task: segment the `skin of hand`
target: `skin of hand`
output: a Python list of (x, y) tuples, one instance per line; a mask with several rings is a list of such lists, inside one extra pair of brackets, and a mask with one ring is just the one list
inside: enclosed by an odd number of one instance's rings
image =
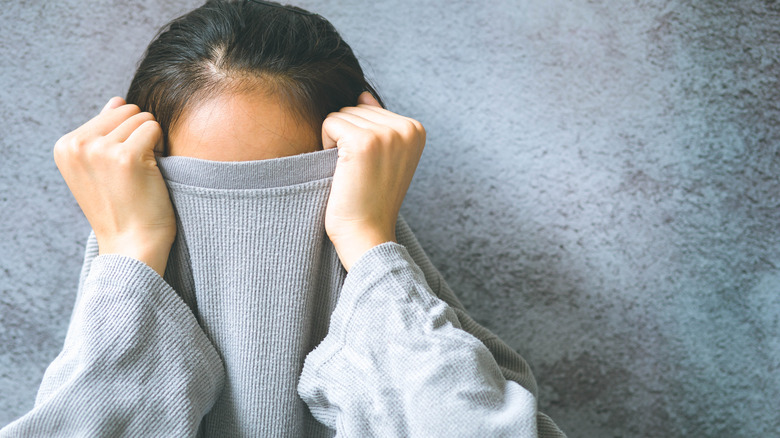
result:
[(322, 125), (323, 148), (338, 147), (338, 159), (326, 209), (325, 224), (326, 231), (335, 248), (344, 267), (348, 271), (356, 260), (367, 251), (377, 245), (396, 240), (395, 229), (398, 214), (424, 148), (426, 134), (422, 124), (415, 120), (384, 110), (369, 92), (360, 94), (357, 107), (347, 107), (328, 115)]
[(154, 157), (162, 149), (162, 131), (151, 113), (143, 112), (135, 105), (128, 105), (121, 97), (114, 97), (108, 102), (99, 115), (58, 140), (53, 151), (56, 165), (96, 234), (100, 254), (121, 254), (144, 262), (162, 276), (165, 270), (169, 253), (176, 234), (176, 220), (169, 194)]

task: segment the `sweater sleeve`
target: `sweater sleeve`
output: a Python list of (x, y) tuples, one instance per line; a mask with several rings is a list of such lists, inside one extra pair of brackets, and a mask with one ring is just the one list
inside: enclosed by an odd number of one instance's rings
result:
[[(414, 261), (422, 271), (428, 284), (436, 296), (452, 307), (461, 325), (462, 329), (479, 339), (488, 349), (499, 366), (505, 379), (517, 382), (529, 391), (536, 397), (538, 393), (536, 381), (528, 364), (518, 352), (489, 330), (478, 323), (468, 314), (465, 308), (425, 252), (403, 216), (399, 214), (396, 231), (398, 242), (405, 246)], [(539, 437), (546, 438), (560, 438), (566, 436), (547, 415), (539, 411), (537, 415), (537, 428)]]
[(491, 351), (475, 336), (464, 330), (454, 309), (432, 292), (423, 273), (403, 245), (388, 241), (366, 252), (353, 266), (346, 279), (332, 317), (328, 336), (306, 358), (298, 387), (299, 394), (319, 421), (337, 431), (337, 436), (410, 436), (414, 437), (447, 436), (538, 437), (536, 397), (531, 391), (515, 381), (506, 379)]
[(188, 307), (168, 284), (150, 267), (136, 259), (119, 255), (97, 255), (93, 235), (89, 243), (76, 301), (63, 349), (49, 366), (43, 378), (34, 407), (30, 412), (0, 430), (0, 438), (36, 436), (195, 436), (202, 418), (216, 401), (224, 380), (224, 369), (220, 358)]

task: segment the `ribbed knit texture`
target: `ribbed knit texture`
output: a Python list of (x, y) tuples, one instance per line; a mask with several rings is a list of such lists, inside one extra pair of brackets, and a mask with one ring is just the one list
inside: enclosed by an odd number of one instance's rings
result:
[[(395, 243), (386, 243), (373, 248), (359, 259), (345, 283), (333, 316), (328, 336), (307, 358), (299, 390), (315, 417), (331, 427), (341, 429), (345, 436), (398, 436), (527, 437), (536, 436), (536, 400), (530, 392), (515, 382), (505, 380), (487, 348), (478, 339), (462, 330), (452, 308), (432, 294), (421, 271), (416, 266), (403, 246)], [(343, 376), (336, 380), (331, 376)]]
[(97, 248), (93, 240), (88, 246), (89, 269), (85, 271), (63, 350), (46, 370), (33, 410), (0, 431), (1, 437), (68, 437), (129, 436), (162, 437), (189, 436), (197, 429), (201, 419), (212, 406), (224, 380), (223, 366), (216, 352), (185, 305), (156, 272), (140, 261), (119, 255), (106, 255), (94, 258)]
[(115, 255), (97, 256), (94, 234), (89, 240), (76, 305), (64, 349), (46, 372), (35, 409), (0, 432), (0, 437), (38, 435), (95, 435), (243, 437), (421, 436), (537, 436), (563, 436), (552, 422), (536, 410), (536, 386), (528, 365), (509, 347), (471, 319), (429, 260), (402, 217), (398, 217), (397, 242), (378, 245), (358, 259), (347, 276), (324, 229), (324, 214), (337, 158), (336, 149), (256, 162), (220, 163), (182, 157), (168, 157), (158, 160), (178, 216), (178, 230), (164, 279), (137, 260)]

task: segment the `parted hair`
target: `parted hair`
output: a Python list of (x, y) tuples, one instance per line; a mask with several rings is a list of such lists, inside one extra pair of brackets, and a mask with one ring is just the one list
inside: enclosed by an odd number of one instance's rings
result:
[(135, 104), (154, 115), (161, 127), (166, 148), (169, 131), (187, 108), (223, 93), (237, 93), (257, 90), (275, 98), (301, 123), (309, 124), (318, 134), (326, 115), (343, 107), (356, 105), (358, 96), (367, 90), (384, 106), (380, 96), (366, 78), (352, 50), (332, 25), (322, 17), (299, 8), (272, 2), (209, 0), (205, 4), (165, 25), (151, 42), (139, 64), (126, 96), (127, 103)]

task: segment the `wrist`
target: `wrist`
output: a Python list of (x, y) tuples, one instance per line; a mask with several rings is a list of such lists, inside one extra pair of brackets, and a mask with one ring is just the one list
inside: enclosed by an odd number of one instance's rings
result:
[(117, 254), (133, 258), (142, 262), (154, 269), (161, 277), (164, 275), (173, 240), (165, 236), (152, 236), (145, 234), (126, 233), (126, 234), (107, 237), (96, 236), (97, 238), (100, 255), (107, 254)]
[(349, 271), (356, 261), (369, 250), (381, 244), (389, 242), (396, 242), (396, 236), (392, 233), (364, 232), (355, 234), (331, 237), (333, 243), (340, 260), (346, 271)]

